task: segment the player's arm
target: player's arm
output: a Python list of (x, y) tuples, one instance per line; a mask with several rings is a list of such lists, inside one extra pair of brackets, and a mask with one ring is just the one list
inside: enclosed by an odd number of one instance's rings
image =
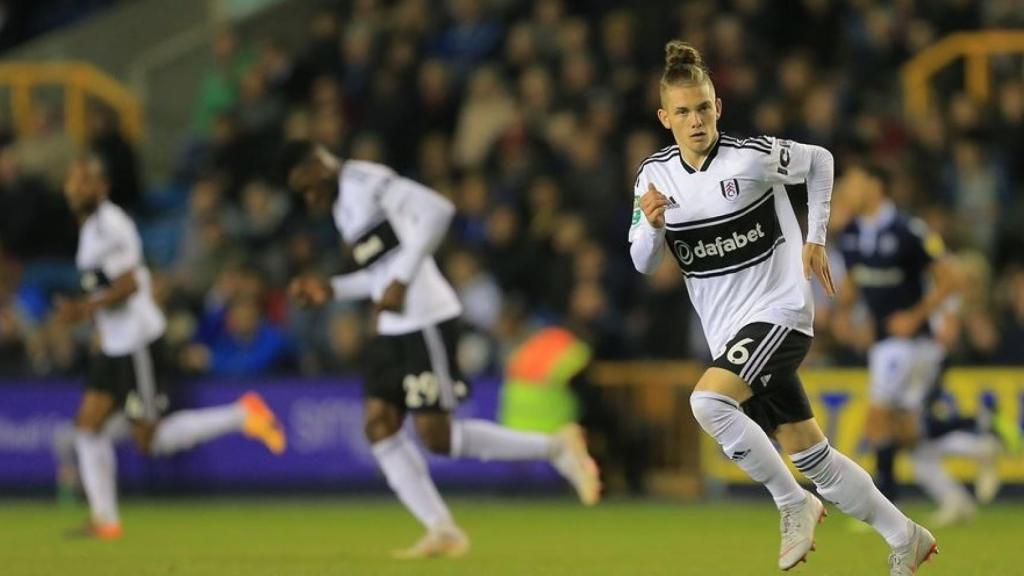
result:
[(68, 298), (58, 297), (55, 303), (58, 316), (68, 322), (77, 323), (88, 319), (100, 309), (117, 306), (123, 303), (138, 290), (138, 283), (133, 269), (122, 275), (112, 282), (108, 288), (95, 294), (74, 298)]
[(288, 290), (290, 297), (298, 301), (305, 306), (322, 306), (332, 299), (341, 301), (358, 300), (370, 298), (372, 290), (372, 280), (370, 275), (365, 269), (336, 276), (325, 278), (315, 273), (307, 273), (293, 279), (289, 285)]
[(770, 181), (792, 184), (806, 182), (808, 199), (807, 236), (803, 251), (804, 276), (809, 280), (813, 274), (817, 277), (829, 296), (834, 296), (836, 292), (825, 247), (834, 178), (834, 161), (831, 153), (826, 148), (775, 138), (773, 142), (766, 169)]
[(134, 269), (116, 278), (107, 289), (100, 292), (87, 300), (94, 309), (119, 306), (124, 303), (137, 291), (139, 286)]
[(912, 307), (892, 314), (887, 321), (887, 328), (892, 335), (903, 337), (912, 336), (938, 310), (953, 296), (962, 291), (964, 281), (954, 258), (946, 254), (943, 242), (938, 235), (928, 231), (922, 221), (916, 221), (911, 225), (914, 236), (919, 240), (916, 256), (925, 262), (930, 280), (929, 287), (920, 301)]
[(853, 278), (851, 274), (847, 274), (841, 283), (841, 289), (837, 292), (836, 303), (836, 313), (846, 315), (851, 313), (854, 307), (860, 298), (859, 288)]
[(445, 237), (450, 223), (455, 214), (455, 207), (450, 201), (435, 191), (415, 181), (397, 176), (384, 185), (378, 196), (379, 204), (392, 223), (401, 222), (406, 233), (402, 236), (398, 252), (389, 264), (390, 283), (376, 306), (379, 310), (400, 311), (404, 305), (406, 288), (418, 272), (423, 262), (435, 252)]
[(81, 297), (68, 299), (58, 298), (56, 302), (57, 315), (66, 321), (75, 323), (86, 320), (99, 310), (119, 306), (126, 302), (139, 288), (136, 271), (143, 263), (142, 246), (141, 239), (133, 223), (126, 218), (109, 220), (107, 224), (111, 229), (109, 233), (117, 236), (118, 241), (102, 263), (102, 270), (105, 276), (113, 279), (107, 288)]
[(831, 327), (833, 334), (839, 341), (849, 343), (855, 340), (854, 335), (855, 331), (852, 319), (853, 310), (860, 298), (859, 289), (851, 274), (847, 274), (841, 281), (840, 287), (836, 294), (834, 311), (832, 315)]
[(634, 191), (634, 206), (629, 234), (630, 254), (636, 270), (644, 274), (654, 274), (664, 257), (665, 241), (665, 212), (669, 204), (668, 198), (658, 190), (653, 183), (647, 183), (641, 173)]

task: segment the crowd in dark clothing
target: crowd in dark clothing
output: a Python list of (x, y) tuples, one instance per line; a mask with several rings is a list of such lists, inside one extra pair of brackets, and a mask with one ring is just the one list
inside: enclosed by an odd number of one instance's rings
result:
[(130, 0), (0, 0), (0, 53), (15, 47), (36, 37), (72, 24), (99, 12), (119, 2), (125, 2)]
[[(182, 152), (174, 182), (143, 187), (131, 148), (106, 117), (96, 119), (92, 143), (109, 164), (115, 199), (138, 215), (179, 369), (187, 372), (245, 376), (277, 370), (326, 375), (354, 370), (369, 328), (363, 306), (335, 303), (325, 313), (300, 310), (283, 295), (289, 277), (306, 270), (337, 273), (343, 252), (330, 213), (310, 213), (280, 185), (271, 169), (275, 152), (286, 139), (310, 138), (343, 157), (383, 162), (449, 197), (459, 210), (438, 259), (466, 307), (465, 319), (485, 352), (465, 355), (476, 370), (493, 369), (499, 361), (502, 309), (525, 304), (535, 322), (560, 322), (584, 336), (602, 359), (651, 358), (706, 359), (709, 355), (680, 275), (670, 261), (649, 278), (632, 270), (626, 239), (632, 208), (635, 171), (645, 157), (672, 141), (656, 120), (664, 43), (681, 37), (704, 52), (724, 107), (720, 129), (738, 136), (767, 134), (825, 146), (835, 154), (837, 170), (854, 157), (870, 157), (894, 169), (896, 204), (925, 218), (976, 278), (962, 304), (963, 322), (952, 354), (955, 362), (1020, 363), (1024, 346), (1024, 231), (1016, 224), (1024, 213), (1024, 172), (1019, 143), (1024, 140), (1024, 81), (1012, 61), (993, 60), (992, 103), (983, 106), (965, 95), (960, 75), (936, 77), (936, 110), (918, 121), (904, 116), (899, 80), (900, 64), (952, 31), (1024, 25), (1024, 17), (1010, 1), (906, 3), (820, 0), (647, 1), (626, 6), (604, 1), (522, 0), (370, 1), (325, 4), (308, 23), (305, 45), (292, 46), (223, 29), (212, 43), (211, 63), (197, 98), (189, 146)], [(40, 240), (30, 222), (68, 219), (53, 185), (17, 170), (17, 141), (0, 148), (0, 216), (9, 269), (21, 269), (29, 282), (0, 291), (0, 369), (50, 374), (74, 369), (88, 340), (52, 324), (45, 297), (67, 277), (40, 264), (66, 254), (75, 234)], [(813, 361), (824, 365), (859, 361), (864, 349), (837, 344), (828, 336), (828, 302), (822, 297)], [(10, 364), (3, 351), (16, 345), (33, 361)], [(13, 210), (26, 196), (39, 216)], [(804, 201), (798, 186), (791, 191), (796, 205)]]

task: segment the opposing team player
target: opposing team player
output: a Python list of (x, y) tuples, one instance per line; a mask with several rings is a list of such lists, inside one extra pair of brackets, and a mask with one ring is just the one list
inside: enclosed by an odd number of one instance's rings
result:
[[(911, 575), (937, 549), (932, 534), (906, 517), (877, 490), (867, 472), (830, 446), (815, 419), (796, 371), (812, 342), (813, 303), (809, 280), (813, 273), (831, 296), (834, 291), (825, 244), (833, 175), (832, 156), (825, 149), (770, 137), (739, 139), (720, 134), (716, 124), (723, 109), (700, 53), (684, 42), (672, 41), (666, 47), (666, 64), (660, 83), (661, 105), (657, 117), (677, 142), (651, 156), (641, 165), (635, 185), (635, 209), (629, 235), (631, 257), (638, 271), (652, 274), (667, 251), (677, 260), (715, 361), (697, 383), (690, 405), (699, 424), (750, 477), (766, 486), (780, 511), (782, 540), (777, 566), (786, 571), (805, 559), (814, 546), (814, 529), (827, 513), (818, 498), (801, 488), (770, 441), (773, 436), (797, 468), (815, 484), (820, 494), (848, 514), (871, 524), (893, 548), (889, 558), (891, 576)], [(806, 181), (809, 201), (807, 243), (803, 239), (784, 185)]]
[(320, 146), (304, 141), (289, 142), (282, 151), (282, 172), (290, 188), (302, 194), (308, 206), (331, 207), (338, 231), (351, 249), (352, 271), (326, 280), (310, 274), (294, 280), (290, 289), (294, 297), (310, 305), (320, 305), (331, 299), (345, 300), (372, 299), (374, 307), (376, 333), (365, 358), (365, 433), (385, 477), (403, 504), (428, 529), (424, 537), (411, 548), (395, 553), (399, 557), (460, 556), (468, 550), (469, 540), (457, 525), (435, 487), (426, 464), (416, 445), (401, 431), (406, 414), (411, 412), (416, 431), (428, 450), (438, 454), (487, 460), (548, 460), (573, 485), (584, 504), (595, 504), (600, 495), (597, 468), (588, 454), (581, 429), (573, 424), (553, 436), (511, 430), (483, 420), (452, 420), (451, 413), (470, 390), (461, 377), (454, 354), (461, 306), (453, 289), (441, 274), (432, 254), (445, 236), (455, 208), (438, 193), (375, 163), (339, 159)]
[(112, 439), (102, 432), (105, 423), (115, 413), (123, 409), (131, 421), (135, 440), (142, 453), (164, 456), (231, 432), (241, 432), (262, 442), (275, 454), (285, 450), (285, 436), (275, 417), (258, 394), (246, 393), (238, 402), (224, 406), (176, 412), (162, 419), (167, 402), (161, 361), (165, 318), (152, 298), (150, 274), (144, 263), (140, 236), (130, 216), (108, 200), (109, 181), (99, 158), (84, 155), (70, 165), (64, 194), (81, 227), (76, 262), (86, 294), (78, 298), (57, 300), (57, 313), (70, 323), (94, 318), (99, 334), (101, 352), (90, 359), (85, 391), (76, 420), (77, 431), (76, 444), (81, 478), (91, 510), (91, 521), (81, 534), (107, 540), (118, 539), (122, 533), (116, 494), (116, 462)]
[[(934, 523), (944, 525), (970, 519), (976, 507), (969, 493), (942, 467), (943, 439), (921, 437), (928, 400), (933, 400), (941, 377), (946, 351), (931, 329), (930, 318), (944, 316), (949, 300), (959, 291), (959, 275), (951, 257), (947, 257), (941, 237), (928, 231), (924, 222), (899, 212), (888, 196), (889, 177), (883, 168), (866, 161), (847, 168), (837, 187), (837, 200), (841, 200), (854, 216), (837, 237), (847, 273), (837, 303), (837, 318), (846, 324), (856, 302), (863, 301), (872, 320), (876, 340), (868, 352), (870, 379), (869, 409), (866, 432), (876, 451), (876, 481), (883, 493), (892, 499), (895, 492), (894, 460), (897, 449), (912, 449), (916, 480), (940, 507)], [(958, 433), (954, 440), (959, 450), (978, 460), (980, 473), (975, 488), (981, 501), (991, 501), (999, 485), (995, 464), (1000, 445), (995, 436), (976, 428), (970, 433)]]

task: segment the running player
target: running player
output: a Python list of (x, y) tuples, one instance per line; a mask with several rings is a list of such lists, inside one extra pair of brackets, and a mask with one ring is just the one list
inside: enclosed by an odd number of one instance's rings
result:
[(470, 390), (462, 379), (454, 356), (461, 304), (432, 257), (446, 233), (455, 208), (439, 194), (376, 163), (338, 159), (321, 146), (305, 141), (289, 142), (282, 151), (281, 171), (291, 189), (301, 194), (309, 207), (333, 208), (334, 221), (344, 241), (350, 246), (353, 271), (327, 280), (311, 274), (294, 279), (289, 291), (295, 298), (309, 305), (322, 305), (330, 299), (346, 300), (367, 299), (373, 300), (376, 334), (365, 357), (365, 434), (390, 487), (428, 532), (411, 548), (395, 553), (399, 557), (459, 556), (468, 551), (469, 542), (440, 497), (418, 447), (401, 431), (406, 414), (411, 412), (416, 431), (428, 451), (457, 458), (469, 457), (484, 460), (548, 460), (573, 485), (582, 501), (589, 506), (597, 502), (600, 489), (596, 466), (587, 452), (581, 428), (572, 424), (553, 436), (512, 430), (483, 420), (452, 420), (451, 413)]
[[(942, 238), (928, 231), (924, 222), (899, 212), (888, 196), (889, 177), (885, 169), (867, 161), (850, 166), (838, 183), (836, 200), (842, 202), (854, 216), (837, 237), (847, 273), (837, 303), (837, 321), (847, 323), (856, 302), (863, 301), (871, 318), (876, 338), (868, 353), (870, 380), (869, 409), (866, 427), (867, 437), (876, 450), (876, 481), (882, 493), (893, 499), (896, 491), (894, 461), (897, 449), (913, 449), (915, 477), (923, 489), (941, 506), (934, 523), (945, 525), (969, 519), (976, 509), (971, 495), (942, 467), (943, 441), (920, 437), (929, 403), (937, 399), (946, 351), (933, 332), (930, 320), (949, 318), (948, 303), (958, 292), (959, 276), (952, 258), (946, 255)], [(982, 500), (992, 500), (999, 485), (994, 462), (1000, 444), (991, 433), (956, 435), (956, 445), (979, 461), (980, 471), (977, 487)]]
[[(889, 558), (891, 576), (909, 575), (936, 550), (935, 539), (927, 530), (908, 519), (877, 490), (867, 472), (830, 446), (815, 419), (796, 371), (811, 345), (813, 308), (809, 279), (814, 274), (830, 296), (835, 294), (825, 245), (833, 172), (831, 153), (822, 148), (770, 137), (739, 139), (718, 133), (717, 123), (723, 109), (700, 53), (677, 39), (666, 44), (666, 64), (660, 83), (661, 107), (657, 114), (663, 127), (671, 131), (676, 143), (652, 155), (641, 164), (635, 185), (635, 209), (629, 234), (631, 257), (638, 272), (653, 273), (667, 251), (681, 269), (715, 361), (696, 384), (690, 405), (699, 424), (750, 477), (766, 486), (780, 511), (782, 539), (777, 566), (786, 571), (805, 559), (814, 546), (814, 529), (827, 513), (818, 498), (801, 488), (770, 441), (773, 436), (797, 468), (815, 484), (820, 494), (843, 511), (872, 525), (893, 548)], [(800, 236), (800, 229), (784, 186), (806, 181), (809, 202), (807, 243)]]
[(285, 449), (285, 436), (273, 414), (258, 394), (249, 391), (236, 403), (219, 407), (182, 411), (160, 418), (166, 407), (161, 366), (165, 319), (152, 297), (149, 272), (143, 260), (141, 240), (134, 223), (125, 212), (108, 200), (109, 180), (100, 159), (90, 155), (76, 159), (70, 166), (65, 187), (65, 197), (81, 225), (76, 264), (80, 272), (85, 296), (72, 299), (57, 299), (57, 313), (71, 323), (94, 318), (99, 334), (101, 352), (91, 357), (84, 395), (76, 419), (76, 444), (82, 483), (90, 505), (91, 519), (82, 534), (110, 541), (122, 535), (116, 492), (116, 463), (112, 439), (101, 432), (110, 417), (122, 409), (132, 422), (133, 435), (141, 452), (162, 457), (231, 432), (241, 432), (262, 442), (277, 455)]

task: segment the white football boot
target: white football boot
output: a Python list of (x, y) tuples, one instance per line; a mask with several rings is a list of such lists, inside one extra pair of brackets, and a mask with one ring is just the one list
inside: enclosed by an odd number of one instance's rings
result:
[(583, 504), (589, 506), (596, 504), (600, 499), (601, 487), (598, 467), (588, 452), (583, 429), (574, 423), (562, 428), (554, 437), (554, 445), (550, 461), (553, 466), (574, 488)]
[(785, 571), (790, 569), (806, 559), (809, 552), (815, 549), (814, 534), (817, 525), (822, 522), (827, 515), (827, 510), (818, 498), (807, 491), (804, 502), (781, 509), (780, 529), (781, 533), (781, 542), (778, 563), (779, 568)]
[(441, 557), (454, 558), (464, 556), (470, 550), (470, 541), (464, 532), (454, 524), (450, 524), (431, 529), (416, 543), (409, 548), (393, 552), (392, 557), (405, 560)]
[(890, 576), (911, 576), (916, 573), (917, 569), (933, 555), (939, 552), (934, 536), (927, 529), (909, 520), (907, 528), (910, 538), (907, 545), (893, 548), (888, 560), (890, 568)]

